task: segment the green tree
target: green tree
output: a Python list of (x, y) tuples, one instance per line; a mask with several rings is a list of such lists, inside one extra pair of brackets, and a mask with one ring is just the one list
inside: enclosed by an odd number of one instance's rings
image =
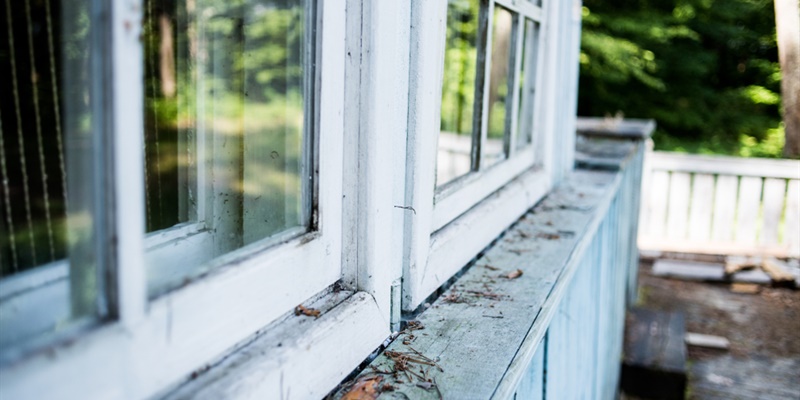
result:
[(777, 56), (774, 13), (771, 0), (624, 0), (620, 1), (586, 0), (584, 9), (579, 102), (579, 114), (601, 116), (622, 112), (626, 117), (655, 118), (659, 126), (654, 137), (657, 149), (750, 156), (779, 157), (784, 143), (780, 112), (780, 72)]

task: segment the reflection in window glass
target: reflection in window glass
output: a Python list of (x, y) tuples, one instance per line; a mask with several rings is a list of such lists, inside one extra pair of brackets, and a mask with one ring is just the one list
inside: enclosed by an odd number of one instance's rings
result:
[(472, 166), (473, 124), (474, 120), (479, 8), (479, 0), (450, 0), (448, 4), (446, 40), (441, 109), (441, 121), (438, 145), (437, 168), (437, 185), (441, 186), (469, 172)]
[(532, 142), (534, 125), (535, 111), (534, 106), (536, 75), (536, 62), (539, 28), (538, 24), (531, 20), (525, 19), (522, 48), (522, 60), (519, 83), (519, 94), (520, 100), (518, 104), (518, 130), (516, 148), (522, 148)]
[(20, 342), (62, 329), (77, 319), (85, 321), (102, 313), (98, 293), (102, 291), (100, 246), (94, 246), (103, 237), (101, 220), (103, 205), (98, 199), (105, 198), (93, 182), (104, 169), (95, 153), (103, 147), (99, 118), (93, 109), (103, 103), (95, 95), (100, 82), (93, 60), (103, 34), (94, 31), (90, 18), (97, 10), (90, 10), (91, 1), (23, 0), (5, 0), (0, 9), (0, 104), (0, 277), (0, 350), (7, 350)]
[(482, 168), (493, 164), (505, 158), (505, 138), (510, 129), (510, 117), (508, 111), (511, 100), (511, 93), (509, 86), (512, 63), (511, 41), (513, 26), (513, 15), (509, 10), (499, 6), (495, 6), (493, 18), (492, 31), (491, 67), (488, 91), (488, 124), (487, 139), (482, 148), (482, 159), (481, 164)]
[(147, 226), (150, 233), (188, 222), (200, 225), (205, 235), (210, 235), (213, 248), (206, 257), (196, 257), (184, 273), (158, 285), (173, 285), (203, 268), (210, 259), (266, 238), (276, 240), (308, 231), (311, 210), (310, 140), (313, 25), (313, 2), (308, 0), (248, 0), (234, 1), (200, 0), (190, 1), (150, 0), (145, 3), (145, 151), (147, 159), (145, 175)]

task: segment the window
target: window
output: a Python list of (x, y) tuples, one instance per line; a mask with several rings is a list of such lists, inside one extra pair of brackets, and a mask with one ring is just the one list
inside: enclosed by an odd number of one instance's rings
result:
[[(0, 397), (52, 397), (63, 391), (91, 398), (107, 398), (125, 388), (125, 397), (139, 398), (159, 396), (266, 329), (288, 338), (274, 347), (273, 352), (297, 351), (329, 354), (332, 362), (315, 366), (324, 377), (310, 384), (287, 376), (286, 385), (327, 390), (389, 335), (391, 274), (377, 268), (377, 253), (343, 256), (342, 242), (349, 234), (380, 225), (392, 209), (390, 202), (361, 197), (354, 187), (369, 187), (381, 196), (393, 185), (377, 175), (357, 179), (345, 195), (343, 170), (359, 159), (344, 160), (344, 141), (361, 146), (357, 130), (345, 131), (344, 101), (361, 103), (358, 78), (345, 91), (346, 51), (362, 52), (360, 36), (345, 37), (346, 24), (361, 25), (360, 12), (345, 13), (345, 3), (308, 0), (211, 0), (82, 2), (4, 0), (0, 73), (16, 78), (3, 80), (0, 114), (2, 160), (0, 283)], [(293, 315), (300, 304), (315, 304), (329, 311), (318, 318)], [(373, 242), (389, 243), (380, 234), (359, 240), (360, 248), (375, 252)], [(341, 341), (357, 336), (359, 349), (340, 347)], [(66, 376), (73, 378), (50, 387), (34, 384)], [(358, 212), (343, 222), (345, 200)], [(283, 381), (284, 367), (268, 369)], [(392, 12), (381, 8), (380, 19), (390, 21)], [(381, 143), (381, 154), (389, 154), (390, 145)], [(347, 324), (335, 323), (343, 316), (351, 316)]]
[[(4, 94), (0, 100), (0, 204), (0, 327), (0, 349), (19, 349), (52, 333), (90, 324), (108, 313), (103, 276), (112, 263), (107, 248), (107, 202), (98, 184), (107, 178), (105, 159), (98, 157), (108, 146), (103, 132), (103, 81), (91, 78), (104, 74), (95, 49), (102, 38), (95, 25), (79, 16), (87, 14), (91, 8), (89, 2), (76, 2), (67, 7), (47, 2), (5, 1), (0, 13), (3, 23), (0, 40), (0, 91)], [(7, 358), (14, 355), (4, 350), (0, 357)], [(44, 301), (51, 306), (40, 307)]]
[[(219, 361), (249, 368), (254, 375), (221, 377), (212, 384), (233, 388), (255, 385), (267, 392), (267, 397), (308, 397), (324, 395), (398, 327), (401, 309), (413, 310), (550, 190), (557, 174), (553, 160), (562, 149), (554, 134), (558, 114), (546, 99), (556, 98), (558, 14), (553, 2), (518, 0), (385, 1), (259, 0), (117, 0), (111, 1), (3, 0), (0, 65), (0, 92), (0, 174), (0, 324), (15, 328), (0, 330), (0, 398), (48, 398), (65, 393), (88, 398), (153, 398), (192, 386), (192, 378)], [(299, 305), (322, 309), (320, 318), (294, 315)], [(313, 383), (299, 372), (315, 370)], [(60, 377), (56, 385), (40, 385)]]
[[(553, 171), (547, 164), (548, 150), (552, 143), (542, 122), (550, 118), (551, 111), (542, 106), (542, 84), (546, 73), (543, 62), (546, 51), (541, 35), (546, 23), (547, 6), (533, 1), (450, 0), (436, 5), (414, 3), (420, 16), (414, 26), (421, 38), (439, 37), (440, 44), (431, 43), (412, 49), (412, 67), (433, 69), (434, 64), (443, 73), (439, 76), (418, 79), (412, 84), (411, 95), (418, 107), (429, 107), (433, 110), (415, 110), (410, 119), (410, 129), (418, 140), (412, 148), (414, 156), (407, 171), (417, 177), (412, 198), (418, 217), (408, 238), (414, 248), (409, 254), (407, 276), (404, 282), (404, 309), (411, 310), (422, 304), (428, 295), (462, 267), (516, 218), (550, 189)], [(469, 226), (489, 227), (479, 232), (469, 231)], [(439, 94), (430, 93), (429, 87), (441, 87)], [(435, 148), (435, 157), (429, 154)]]
[(314, 3), (310, 1), (184, 2), (151, 0), (145, 2), (144, 40), (145, 200), (150, 293), (156, 295), (179, 285), (185, 280), (202, 274), (213, 265), (210, 261), (244, 247), (266, 247), (313, 231), (314, 188), (315, 98), (315, 28)]

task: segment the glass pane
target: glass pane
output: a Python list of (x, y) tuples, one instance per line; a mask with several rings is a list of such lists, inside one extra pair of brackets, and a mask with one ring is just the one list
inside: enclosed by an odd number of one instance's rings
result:
[(535, 109), (534, 104), (535, 93), (538, 39), (539, 25), (533, 21), (526, 19), (524, 26), (522, 49), (522, 60), (519, 83), (519, 90), (518, 129), (516, 148), (523, 148), (532, 142), (534, 126)]
[(96, 95), (102, 82), (94, 77), (100, 76), (96, 51), (104, 35), (95, 31), (90, 18), (96, 11), (90, 9), (90, 1), (5, 1), (0, 8), (0, 85), (0, 168), (0, 325), (0, 349), (4, 355), (13, 345), (71, 326), (75, 320), (88, 321), (101, 313), (99, 293), (102, 285), (99, 251), (104, 247), (97, 241), (103, 237), (101, 220), (104, 195), (95, 184), (104, 170), (97, 152), (103, 149), (100, 119), (94, 110), (103, 104)]
[(175, 246), (174, 253), (187, 252), (193, 261), (167, 282), (153, 283), (162, 287), (177, 285), (188, 276), (201, 273), (214, 258), (267, 238), (275, 242), (307, 231), (310, 225), (312, 188), (310, 138), (312, 116), (313, 48), (313, 1), (304, 0), (248, 0), (225, 2), (210, 0), (185, 1), (151, 0), (146, 2), (145, 35), (145, 67), (147, 72), (145, 108), (148, 121), (144, 144), (148, 157), (146, 167), (147, 214), (149, 231), (162, 230), (184, 222), (196, 222), (202, 228), (198, 234), (210, 235), (209, 248), (195, 249), (191, 243)]
[(147, 2), (143, 47), (145, 61), (144, 72), (144, 89), (145, 105), (144, 110), (145, 200), (147, 233), (171, 227), (181, 222), (197, 220), (197, 197), (195, 169), (198, 165), (196, 146), (196, 110), (194, 78), (196, 71), (190, 55), (197, 51), (196, 24), (187, 24), (185, 8), (176, 8), (174, 1)]
[(449, 0), (448, 5), (441, 111), (441, 121), (438, 147), (437, 166), (437, 185), (441, 186), (469, 172), (472, 167), (473, 124), (475, 117), (475, 95), (476, 79), (479, 7), (479, 0)]
[(488, 113), (488, 123), (487, 140), (482, 146), (482, 155), (481, 168), (486, 167), (506, 158), (505, 140), (510, 128), (510, 116), (508, 112), (508, 107), (511, 102), (509, 87), (511, 69), (513, 62), (511, 48), (514, 15), (507, 9), (500, 6), (495, 6), (493, 18), (492, 33), (491, 67), (488, 91), (489, 106)]

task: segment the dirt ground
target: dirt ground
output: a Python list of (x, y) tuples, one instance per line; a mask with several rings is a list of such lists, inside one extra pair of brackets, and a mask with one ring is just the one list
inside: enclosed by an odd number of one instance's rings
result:
[(687, 331), (727, 337), (731, 344), (729, 351), (688, 347), (689, 390), (686, 396), (690, 399), (800, 399), (800, 290), (773, 288), (762, 286), (758, 294), (744, 294), (731, 292), (729, 284), (684, 281), (653, 276), (650, 272), (652, 263), (643, 262), (640, 267), (639, 284), (640, 291), (639, 296), (640, 306), (657, 310), (683, 312), (686, 318)]

